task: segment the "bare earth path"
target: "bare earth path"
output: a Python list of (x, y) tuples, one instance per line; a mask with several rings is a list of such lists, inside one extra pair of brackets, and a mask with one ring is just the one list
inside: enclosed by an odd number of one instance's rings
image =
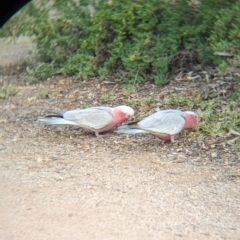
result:
[[(240, 239), (240, 205), (239, 166), (240, 156), (237, 152), (230, 155), (225, 154), (225, 150), (219, 150), (220, 158), (216, 159), (212, 158), (214, 152), (204, 151), (200, 142), (195, 141), (189, 142), (182, 136), (183, 141), (175, 145), (161, 141), (151, 136), (130, 137), (109, 133), (97, 138), (90, 134), (86, 134), (74, 127), (42, 127), (37, 125), (36, 118), (41, 115), (46, 107), (70, 108), (79, 107), (83, 101), (89, 98), (89, 103), (96, 105), (100, 104), (98, 95), (102, 91), (107, 91), (108, 83), (92, 87), (91, 83), (74, 82), (70, 79), (54, 79), (34, 85), (26, 85), (18, 75), (2, 76), (1, 83), (8, 82), (17, 84), (19, 91), (17, 95), (5, 100), (0, 98), (0, 239), (6, 240), (45, 239), (118, 239)], [(4, 60), (1, 55), (6, 55), (6, 48), (0, 46), (0, 57), (1, 61), (0, 65), (4, 66)], [(22, 43), (18, 43), (20, 50)], [(14, 60), (14, 55), (11, 51), (11, 55)]]

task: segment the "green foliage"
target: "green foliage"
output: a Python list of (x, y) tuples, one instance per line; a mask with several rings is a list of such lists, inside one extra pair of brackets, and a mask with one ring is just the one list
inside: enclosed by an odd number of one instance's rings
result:
[(101, 97), (102, 102), (104, 103), (108, 103), (111, 99), (111, 93), (108, 93), (104, 95)]
[(55, 92), (50, 90), (51, 89), (45, 88), (43, 89), (36, 94), (35, 98), (38, 99), (44, 99), (48, 98), (51, 99), (55, 97), (56, 95), (56, 93)]
[[(209, 43), (213, 50), (218, 52), (225, 51), (234, 55), (234, 59), (224, 59), (220, 57), (216, 57), (213, 62), (218, 65), (223, 72), (227, 69), (229, 65), (233, 66), (236, 61), (236, 57), (239, 64), (240, 52), (240, 1), (238, 1), (229, 7), (221, 9), (216, 17), (216, 21), (213, 27), (212, 32), (209, 38)], [(235, 67), (235, 72), (237, 69)]]
[(226, 105), (222, 102), (215, 99), (211, 99), (213, 100), (209, 100), (206, 102), (202, 102), (200, 105), (203, 111), (202, 117), (200, 119), (200, 123), (198, 127), (201, 131), (212, 135), (216, 134), (221, 135), (225, 135), (227, 131), (228, 131), (232, 128), (233, 129), (238, 129), (240, 125), (240, 116), (238, 110), (237, 102), (233, 101), (229, 103), (231, 104)]
[(5, 84), (1, 86), (0, 89), (0, 98), (8, 98), (10, 96), (15, 95), (18, 91), (16, 86), (11, 84), (7, 85), (8, 84)]
[(134, 107), (138, 105), (138, 102), (135, 100), (129, 98), (125, 100), (125, 104), (129, 106)]
[(42, 62), (40, 62), (36, 64), (32, 69), (28, 68), (27, 71), (29, 77), (28, 80), (31, 83), (33, 83), (39, 80), (45, 80), (49, 77), (53, 75), (54, 75), (55, 71), (53, 65), (53, 64), (46, 63)]
[(132, 84), (126, 84), (125, 87), (125, 92), (132, 93), (136, 91), (136, 89), (134, 85)]
[(25, 6), (12, 17), (1, 29), (0, 27), (0, 37), (15, 37), (20, 35), (24, 35), (28, 30), (30, 27), (30, 25), (33, 20), (30, 16), (31, 12), (32, 12), (31, 8), (32, 4), (28, 4)]
[(171, 95), (170, 97), (165, 100), (165, 102), (167, 105), (171, 105), (176, 106), (179, 108), (182, 108), (184, 106), (185, 108), (192, 109), (195, 107), (198, 102), (201, 102), (201, 100), (199, 96), (192, 96), (176, 95)]
[(215, 51), (229, 51), (237, 56), (240, 50), (240, 37), (239, 33), (240, 19), (240, 0), (193, 0), (163, 1), (155, 0), (148, 1), (142, 0), (119, 0), (80, 1), (72, 0), (66, 1), (62, 0), (54, 1), (41, 0), (41, 8), (33, 3), (24, 8), (23, 14), (19, 14), (5, 26), (0, 35), (6, 35), (8, 25), (12, 27), (11, 34), (27, 33), (35, 36), (38, 48), (40, 62), (50, 63), (55, 70), (62, 69), (63, 74), (73, 75), (80, 79), (95, 75), (103, 77), (109, 74), (114, 74), (131, 86), (146, 79), (151, 80), (158, 84), (165, 84), (169, 71), (169, 64), (177, 51), (186, 49), (198, 53), (199, 61), (219, 65), (222, 69), (228, 67), (231, 63), (228, 59), (213, 55)]
[[(240, 88), (238, 88), (237, 90), (236, 88), (236, 92), (235, 90), (231, 95), (231, 100), (237, 102), (239, 107), (240, 107)], [(240, 82), (240, 75), (239, 77), (237, 85), (238, 84), (239, 86)]]
[(76, 78), (84, 79), (90, 76), (94, 76), (96, 73), (96, 68), (93, 61), (94, 59), (91, 55), (85, 54), (76, 54), (67, 59), (63, 69), (63, 72), (65, 75), (76, 76)]
[(170, 106), (174, 106), (177, 108), (193, 109), (192, 108), (198, 109), (197, 116), (198, 114), (198, 124), (197, 129), (203, 133), (211, 135), (219, 135), (223, 136), (231, 129), (239, 129), (240, 125), (240, 116), (239, 111), (240, 95), (238, 90), (232, 96), (232, 100), (228, 105), (226, 102), (216, 99), (212, 99), (204, 100), (198, 95), (192, 95), (188, 96), (180, 95), (173, 95), (166, 99), (165, 103)]
[(156, 98), (152, 96), (150, 96), (148, 97), (143, 99), (141, 103), (142, 106), (150, 105), (155, 103), (156, 102)]
[(233, 5), (228, 8), (224, 8), (220, 10), (218, 15), (216, 17), (216, 21), (212, 30), (212, 33), (210, 37), (210, 43), (214, 51), (227, 51), (231, 53), (236, 54), (240, 52), (240, 47), (239, 49), (240, 41), (240, 18), (239, 14), (240, 10), (240, 1), (237, 2), (239, 3)]

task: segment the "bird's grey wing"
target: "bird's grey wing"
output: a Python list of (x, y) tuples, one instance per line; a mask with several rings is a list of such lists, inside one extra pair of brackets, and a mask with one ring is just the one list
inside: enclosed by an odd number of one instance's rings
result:
[(141, 129), (154, 133), (167, 134), (174, 135), (180, 132), (183, 128), (185, 124), (185, 120), (183, 116), (183, 112), (179, 111), (180, 110), (172, 111), (168, 110), (166, 111), (159, 111), (152, 115), (144, 119), (138, 123), (138, 127)]
[(183, 115), (183, 112), (181, 110), (175, 109), (168, 109), (164, 110), (160, 110), (156, 112), (156, 116), (157, 114), (158, 116), (164, 114), (169, 113)]
[(92, 107), (94, 108), (83, 109), (79, 109), (68, 111), (67, 112), (63, 114), (64, 119), (70, 121), (74, 122), (80, 126), (84, 128), (96, 129), (100, 129), (108, 125), (113, 120), (113, 116), (112, 109), (108, 107)]

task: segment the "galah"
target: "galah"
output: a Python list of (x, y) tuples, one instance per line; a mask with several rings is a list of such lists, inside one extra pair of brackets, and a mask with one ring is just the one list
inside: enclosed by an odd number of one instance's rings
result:
[(171, 109), (167, 110), (161, 110), (143, 119), (136, 124), (132, 125), (127, 125), (119, 126), (116, 131), (117, 133), (128, 134), (142, 134), (147, 133), (155, 135), (161, 139), (174, 141), (174, 137), (184, 129), (194, 128), (197, 124), (197, 115), (191, 111), (187, 111), (183, 112), (179, 110)]
[(45, 112), (52, 115), (47, 116), (44, 118), (38, 118), (38, 123), (45, 125), (55, 125), (61, 124), (76, 125), (82, 128), (86, 131), (90, 132), (94, 132), (97, 137), (101, 132), (105, 132), (115, 127), (121, 123), (125, 121), (134, 115), (134, 111), (131, 107), (122, 105), (123, 106), (118, 106), (114, 108), (102, 106), (88, 108), (84, 109), (66, 110), (57, 110), (49, 109)]

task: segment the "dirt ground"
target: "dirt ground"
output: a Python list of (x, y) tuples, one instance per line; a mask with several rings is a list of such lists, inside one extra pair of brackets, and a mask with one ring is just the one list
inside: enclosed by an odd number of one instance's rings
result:
[[(99, 82), (92, 80), (82, 82), (61, 76), (57, 76), (33, 85), (26, 84), (25, 77), (13, 71), (20, 59), (28, 57), (24, 49), (32, 49), (31, 42), (26, 40), (8, 44), (8, 48), (0, 41), (0, 65), (3, 67), (11, 63), (6, 56), (10, 56), (15, 66), (1, 76), (0, 83), (12, 83), (18, 85), (18, 94), (7, 99), (0, 99), (0, 239), (6, 240), (44, 239), (48, 240), (59, 239), (137, 239), (240, 239), (240, 154), (233, 147), (207, 137), (202, 139), (196, 138), (195, 130), (179, 135), (180, 142), (174, 144), (160, 140), (152, 136), (127, 136), (109, 132), (100, 137), (82, 132), (79, 128), (68, 126), (59, 126), (41, 127), (36, 122), (37, 117), (42, 116), (46, 108), (70, 109), (88, 105), (94, 106), (104, 104), (106, 93), (113, 92), (116, 97), (110, 102), (112, 106), (123, 103), (127, 97), (137, 98), (153, 95), (157, 96), (160, 104), (162, 96), (174, 85), (159, 87), (149, 83), (139, 86), (135, 93), (124, 93), (124, 86), (109, 79)], [(138, 115), (141, 111), (154, 111), (152, 106), (136, 107)], [(181, 84), (189, 85), (189, 81)]]

